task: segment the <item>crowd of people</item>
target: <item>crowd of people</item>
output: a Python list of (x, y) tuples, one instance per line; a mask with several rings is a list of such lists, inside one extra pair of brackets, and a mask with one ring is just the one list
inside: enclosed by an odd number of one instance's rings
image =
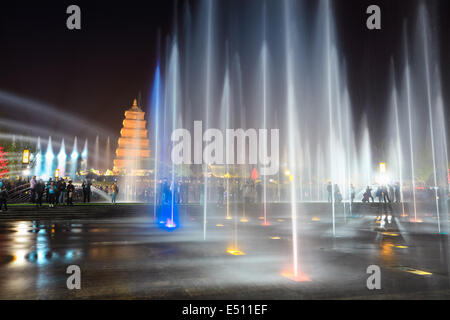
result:
[[(398, 182), (394, 184), (384, 185), (378, 185), (375, 195), (378, 199), (379, 203), (383, 202), (388, 203), (394, 202), (399, 203), (402, 201), (401, 197), (400, 184)], [(328, 202), (335, 202), (339, 203), (343, 201), (343, 197), (337, 184), (333, 186), (331, 182), (328, 182), (326, 188), (328, 196)], [(373, 190), (371, 186), (367, 186), (361, 200), (362, 203), (369, 203), (370, 201), (375, 202), (374, 198), (372, 194), (372, 190)], [(349, 191), (349, 199), (352, 204), (355, 200), (356, 194), (355, 188), (353, 184), (350, 184)]]
[[(92, 196), (92, 184), (90, 180), (84, 180), (80, 187), (76, 187), (72, 180), (63, 178), (49, 178), (47, 182), (34, 176), (29, 181), (20, 179), (12, 181), (6, 180), (0, 180), (0, 211), (8, 211), (7, 203), (9, 198), (16, 193), (25, 194), (23, 200), (35, 204), (37, 208), (41, 208), (46, 202), (51, 209), (62, 205), (73, 206), (75, 201), (86, 203), (90, 203)], [(117, 184), (113, 183), (110, 187), (103, 191), (111, 197), (111, 202), (115, 204), (119, 190)]]
[[(262, 202), (263, 198), (263, 183), (252, 180), (232, 180), (228, 181), (228, 186), (225, 181), (219, 180), (210, 180), (205, 189), (205, 181), (201, 179), (193, 181), (184, 180), (180, 179), (174, 183), (170, 183), (167, 178), (158, 181), (156, 191), (156, 203), (161, 204), (167, 199), (169, 192), (175, 204), (202, 203), (205, 201), (205, 190), (207, 193), (207, 202), (215, 201), (221, 207), (226, 199), (230, 201), (250, 203)], [(149, 202), (154, 199), (153, 188), (149, 187), (144, 189), (145, 201)]]
[[(179, 178), (172, 182), (170, 179), (165, 178), (157, 181), (155, 190), (154, 182), (150, 181), (140, 185), (132, 187), (124, 185), (122, 200), (130, 199), (137, 201), (152, 203), (159, 205), (169, 200), (177, 204), (216, 202), (218, 207), (222, 207), (226, 201), (250, 203), (275, 202), (286, 201), (287, 197), (282, 195), (286, 192), (284, 186), (264, 188), (263, 181), (258, 180), (237, 178), (227, 179), (212, 178), (207, 180), (196, 178)], [(75, 202), (88, 202), (109, 199), (114, 204), (118, 201), (119, 187), (116, 182), (108, 183), (97, 181), (94, 186), (89, 178), (76, 185), (69, 179), (61, 178), (51, 178), (45, 181), (34, 176), (29, 180), (0, 181), (0, 210), (7, 211), (8, 198), (13, 197), (18, 202), (14, 195), (21, 191), (27, 195), (19, 200), (23, 202), (26, 198), (38, 208), (42, 207), (45, 202), (52, 208), (63, 205), (73, 206)], [(401, 189), (400, 183), (370, 186), (357, 188), (351, 183), (347, 192), (342, 193), (338, 184), (334, 184), (330, 181), (325, 186), (325, 192), (328, 202), (342, 203), (346, 198), (352, 204), (358, 196), (357, 201), (364, 203), (374, 202), (385, 203), (408, 201), (410, 197), (407, 191)]]

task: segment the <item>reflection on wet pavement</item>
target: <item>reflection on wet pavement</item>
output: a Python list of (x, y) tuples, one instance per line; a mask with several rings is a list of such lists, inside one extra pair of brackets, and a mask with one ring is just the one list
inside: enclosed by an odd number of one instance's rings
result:
[[(301, 269), (312, 281), (300, 284), (282, 277), (281, 273), (289, 267), (292, 252), (289, 215), (279, 214), (270, 226), (261, 226), (257, 211), (253, 216), (249, 211), (245, 223), (225, 219), (218, 215), (209, 217), (208, 222), (211, 229), (206, 242), (202, 238), (202, 224), (197, 215), (186, 212), (182, 220), (183, 227), (175, 232), (168, 232), (155, 226), (150, 216), (141, 214), (105, 219), (93, 219), (14, 221), (0, 222), (0, 298), (5, 299), (140, 298), (246, 298), (287, 299), (373, 297), (386, 294), (397, 294), (403, 297), (419, 292), (449, 292), (448, 261), (448, 239), (429, 234), (415, 234), (405, 231), (408, 221), (396, 224), (397, 218), (361, 216), (340, 221), (337, 225), (338, 237), (332, 238), (330, 220), (326, 213), (305, 217), (299, 227), (299, 259)], [(383, 290), (374, 293), (366, 289), (367, 265), (380, 265), (383, 275)], [(79, 265), (82, 271), (82, 290), (72, 292), (66, 288), (66, 267), (73, 264)], [(238, 248), (234, 248), (233, 236), (237, 225), (239, 236)], [(421, 277), (419, 271), (427, 272), (428, 277)], [(382, 229), (379, 221), (384, 221)]]

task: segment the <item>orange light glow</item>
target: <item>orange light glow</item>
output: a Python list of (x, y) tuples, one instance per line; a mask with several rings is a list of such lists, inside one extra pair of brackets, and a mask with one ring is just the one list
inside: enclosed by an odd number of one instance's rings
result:
[(315, 217), (312, 218), (312, 221), (320, 221), (321, 219), (320, 218), (315, 216)]
[(245, 253), (237, 249), (228, 249), (226, 252), (232, 255), (238, 256), (243, 255), (245, 255)]
[(281, 273), (282, 276), (296, 282), (310, 282), (311, 280), (307, 275), (299, 271), (297, 273), (297, 275), (296, 275), (290, 271), (285, 271)]

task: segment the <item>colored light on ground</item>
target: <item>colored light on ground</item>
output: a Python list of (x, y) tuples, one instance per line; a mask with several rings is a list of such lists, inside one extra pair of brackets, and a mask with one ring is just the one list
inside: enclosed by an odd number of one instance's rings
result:
[(311, 280), (308, 276), (303, 273), (299, 271), (298, 271), (296, 276), (294, 273), (285, 271), (281, 273), (282, 276), (296, 282), (310, 282)]
[(395, 237), (400, 235), (397, 233), (383, 232), (382, 234), (388, 236), (390, 236)]
[(400, 245), (399, 246), (395, 246), (395, 248), (402, 248), (400, 249), (408, 248), (408, 246), (404, 246)]
[(228, 249), (226, 252), (232, 255), (238, 256), (241, 255), (245, 255), (245, 253), (239, 250), (235, 249)]
[(245, 217), (244, 217), (240, 219), (240, 223), (241, 222), (245, 223), (248, 222), (248, 219)]
[(281, 238), (277, 236), (273, 236), (275, 237), (271, 237), (270, 239), (275, 240), (280, 240)]
[(226, 219), (227, 220), (232, 220), (232, 217), (231, 216), (227, 216)]
[(313, 216), (312, 221), (319, 221), (322, 220), (318, 217), (314, 217)]
[(411, 221), (409, 222), (414, 223), (421, 223), (424, 221), (420, 219), (413, 219), (415, 218), (409, 220)]
[(168, 219), (166, 225), (164, 225), (168, 228), (175, 228), (176, 226), (176, 225), (172, 220)]
[(284, 222), (284, 219), (277, 219), (278, 222)]
[(270, 226), (271, 224), (267, 221), (266, 221), (262, 223), (262, 226)]
[(224, 225), (222, 224), (216, 224), (216, 227), (224, 227)]
[(257, 218), (260, 220), (264, 220), (264, 217), (262, 216)]
[(418, 275), (426, 276), (428, 275), (432, 275), (432, 273), (422, 270), (420, 270), (408, 267), (400, 267), (399, 269), (406, 272)]

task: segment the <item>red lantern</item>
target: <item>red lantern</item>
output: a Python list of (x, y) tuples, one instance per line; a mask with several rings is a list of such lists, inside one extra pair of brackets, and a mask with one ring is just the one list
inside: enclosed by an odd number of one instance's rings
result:
[(9, 154), (8, 153), (3, 151), (3, 147), (0, 146), (0, 178), (2, 178), (9, 172), (8, 169), (8, 161), (5, 157)]

